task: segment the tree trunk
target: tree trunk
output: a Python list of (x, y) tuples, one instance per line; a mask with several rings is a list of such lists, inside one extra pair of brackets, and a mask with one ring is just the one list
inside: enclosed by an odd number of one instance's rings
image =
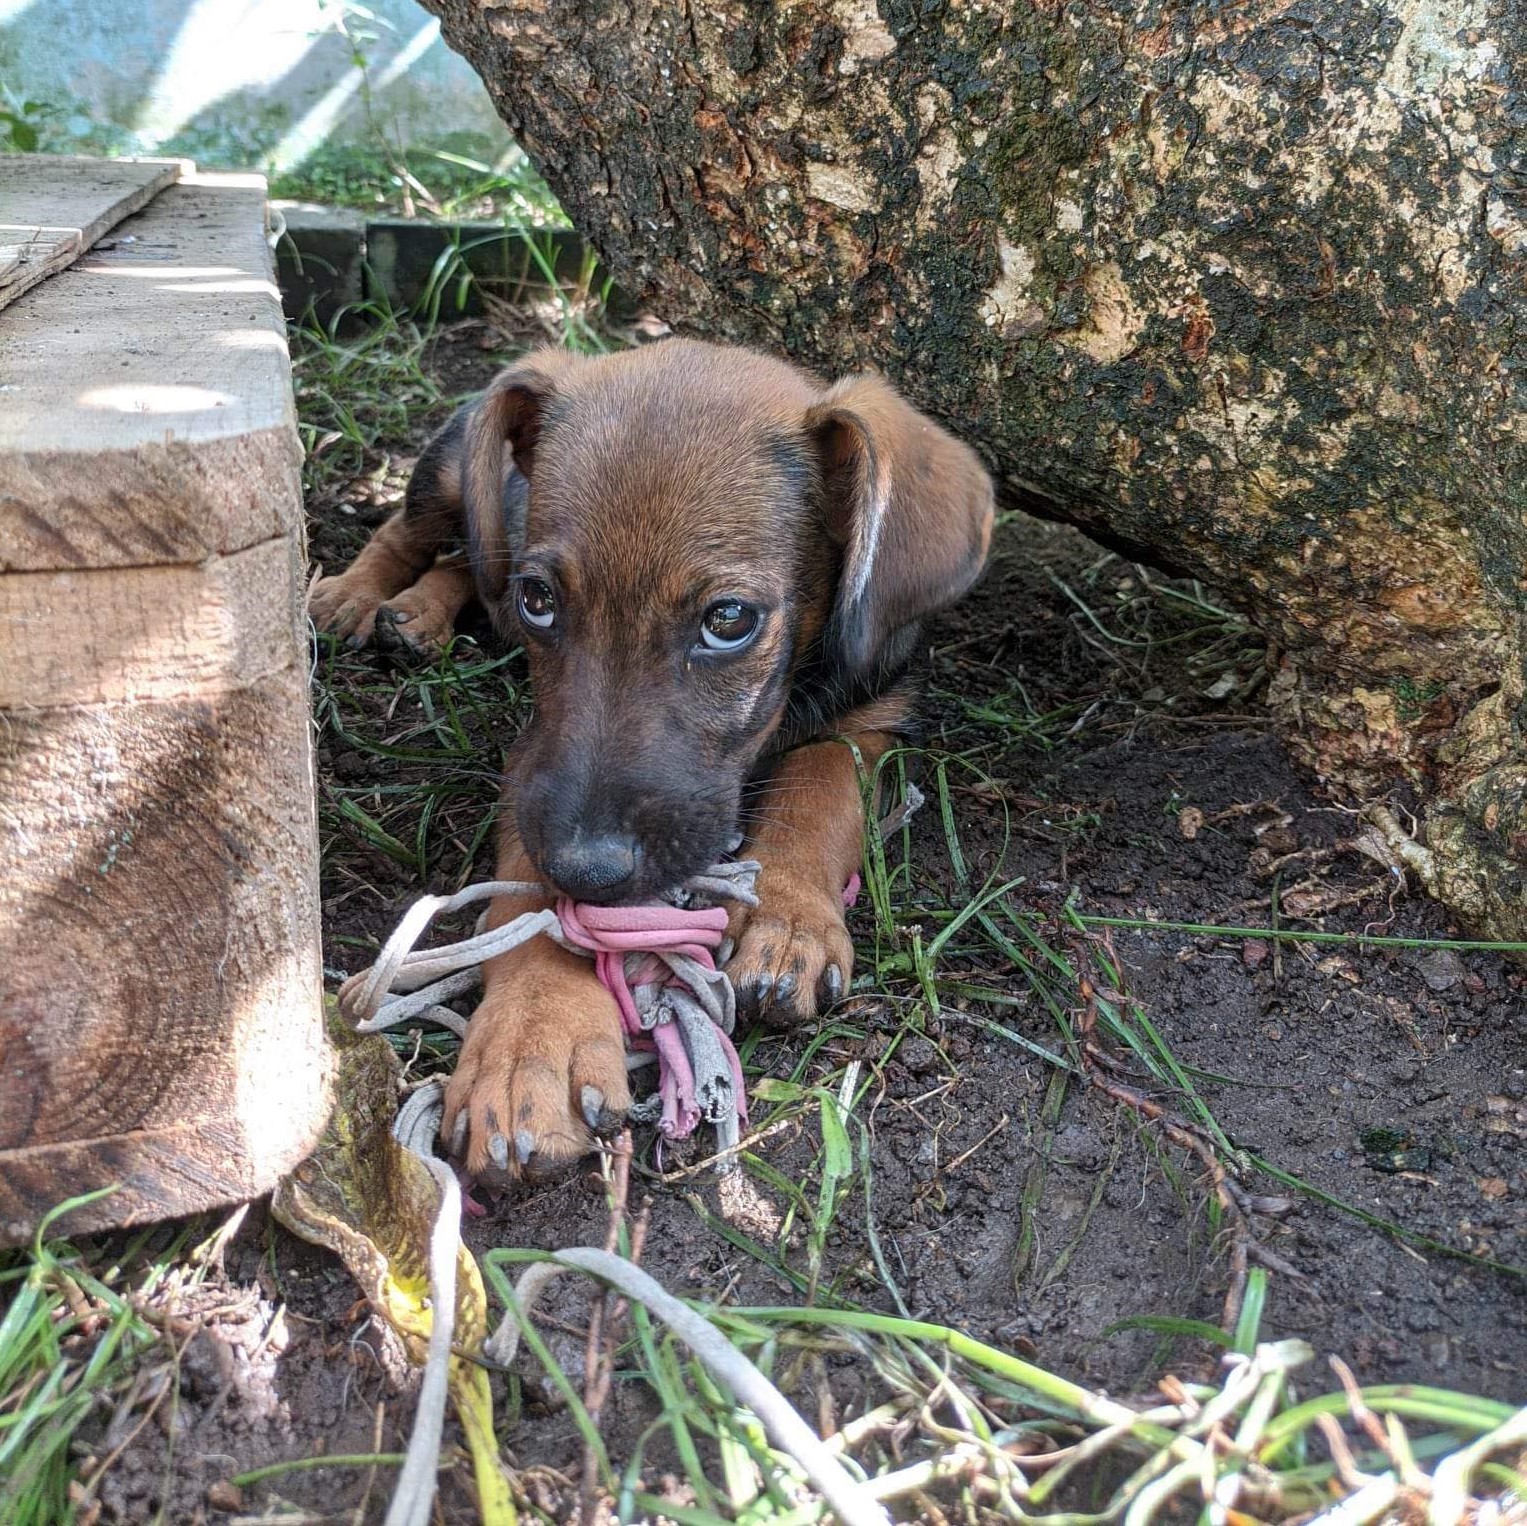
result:
[(1297, 757), (1349, 798), (1368, 802), (1407, 781), (1427, 800), (1426, 852), (1387, 823), (1392, 848), (1479, 930), (1526, 937), (1527, 761), (1523, 669), (1527, 477), (1527, 18), (1515, 0), (797, 0), (427, 0), (487, 84), (499, 111), (620, 283), (681, 328), (777, 349), (826, 371), (875, 366), (985, 452), (1011, 504), (1065, 519), (1134, 554), (1209, 579), (1242, 605), (1276, 643), (1272, 703)]

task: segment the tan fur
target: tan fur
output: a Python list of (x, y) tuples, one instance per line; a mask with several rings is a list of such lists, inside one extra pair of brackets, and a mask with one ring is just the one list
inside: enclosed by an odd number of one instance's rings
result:
[[(474, 1175), (492, 1181), (500, 1175), (488, 1152), (495, 1134), (505, 1141), (511, 1177), (524, 1174), (514, 1139), (522, 1130), (534, 1137), (539, 1162), (553, 1165), (585, 1155), (594, 1141), (581, 1109), (584, 1086), (597, 1088), (611, 1117), (618, 1118), (630, 1106), (623, 1033), (614, 1000), (596, 977), (592, 963), (545, 938), (538, 938), (484, 966), (484, 995), (474, 1014), (455, 1070), (446, 1088), (442, 1137), (451, 1140), (463, 1109), (470, 1119), (465, 1164)], [(504, 880), (535, 880), (536, 872), (508, 828), (501, 832), (497, 875)], [(488, 923), (492, 928), (551, 903), (547, 897), (501, 897), (490, 903)]]
[(434, 546), (420, 551), (414, 531), (401, 509), (383, 523), (345, 573), (317, 578), (310, 590), (308, 608), (316, 627), (340, 637), (367, 640), (373, 635), (377, 611), (386, 601), (410, 588), (434, 559)]
[(453, 636), (457, 617), (476, 594), (474, 575), (465, 553), (441, 557), (413, 584), (378, 606), (375, 623), (378, 643), (422, 661), (436, 661)]

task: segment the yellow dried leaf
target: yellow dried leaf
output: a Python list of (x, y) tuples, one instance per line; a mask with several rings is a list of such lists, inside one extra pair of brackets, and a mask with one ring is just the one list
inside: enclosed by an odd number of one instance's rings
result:
[[(398, 1332), (412, 1361), (424, 1361), (431, 1325), (429, 1305), (429, 1241), (440, 1206), (440, 1190), (423, 1162), (392, 1137), (400, 1068), (392, 1047), (380, 1035), (358, 1035), (329, 1000), (328, 1027), (337, 1056), (334, 1111), (313, 1154), (277, 1186), (271, 1210), (294, 1234), (334, 1251), (344, 1262), (375, 1311)], [(471, 1450), (481, 1520), (485, 1526), (514, 1526), (517, 1515), (494, 1433), (488, 1373), (480, 1365), (453, 1356), (449, 1376), (451, 1396)], [(488, 1333), (488, 1308), (481, 1272), (464, 1244), (458, 1248), (455, 1346), (475, 1354)]]

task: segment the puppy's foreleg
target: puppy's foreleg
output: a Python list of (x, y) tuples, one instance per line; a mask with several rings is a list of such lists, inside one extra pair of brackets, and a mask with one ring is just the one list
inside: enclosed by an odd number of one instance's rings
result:
[[(470, 1021), (456, 1069), (447, 1086), (441, 1136), (474, 1174), (489, 1180), (544, 1176), (588, 1153), (596, 1137), (616, 1130), (630, 1105), (623, 1030), (615, 1001), (596, 976), (593, 962), (540, 935), (487, 963), (483, 970), (484, 994)], [(497, 878), (510, 881), (534, 881), (539, 878), (510, 826), (501, 835)], [(493, 928), (551, 903), (548, 895), (502, 896), (490, 902), (488, 921)], [(513, 822), (506, 792), (502, 820)]]
[[(404, 506), (381, 525), (346, 571), (316, 580), (309, 594), (309, 611), (316, 626), (348, 640), (353, 647), (363, 646), (372, 637), (380, 608), (428, 578), (438, 555), (463, 534), (459, 454), (467, 410), (461, 409), (426, 446), (409, 481)], [(417, 602), (437, 606), (457, 597), (451, 620), (473, 590), (464, 558), (444, 557), (441, 562), (451, 576), (423, 590)]]
[(375, 616), (375, 631), (379, 648), (431, 662), (440, 655), (453, 635), (456, 620), (462, 608), (476, 596), (476, 586), (472, 570), (465, 552), (442, 557), (415, 582), (379, 605)]
[(372, 636), (378, 607), (411, 587), (433, 562), (442, 542), (434, 521), (411, 515), (407, 508), (395, 512), (372, 536), (350, 567), (340, 574), (320, 577), (310, 589), (309, 612), (317, 627), (349, 641), (352, 646), (363, 646)]
[(761, 786), (757, 820), (744, 852), (763, 865), (758, 883), (759, 907), (736, 914), (732, 924), (736, 947), (728, 968), (743, 1012), (781, 1025), (804, 1019), (836, 1001), (849, 986), (854, 953), (844, 920), (843, 891), (861, 861), (865, 817), (854, 748), (868, 772), (895, 743), (894, 735), (878, 729), (850, 733), (853, 749), (844, 740), (813, 743), (786, 753), (771, 779)]

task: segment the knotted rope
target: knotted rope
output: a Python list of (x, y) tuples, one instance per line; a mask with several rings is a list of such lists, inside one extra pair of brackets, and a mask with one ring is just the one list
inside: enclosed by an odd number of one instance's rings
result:
[[(499, 896), (545, 896), (549, 892), (538, 882), (490, 880), (448, 896), (423, 896), (409, 908), (372, 966), (348, 978), (339, 991), (340, 1008), (362, 1033), (376, 1033), (417, 1017), (432, 1021), (465, 1038), (469, 1021), (444, 1004), (480, 984), (480, 965), (542, 934), (593, 960), (596, 974), (617, 1004), (628, 1046), (628, 1070), (656, 1059), (660, 1080), (655, 1096), (632, 1107), (627, 1116), (639, 1123), (656, 1122), (666, 1139), (686, 1139), (702, 1119), (714, 1125), (723, 1157), (737, 1145), (748, 1112), (741, 1065), (731, 1038), (736, 1018), (735, 992), (721, 966), (729, 956), (726, 901), (755, 908), (759, 862), (727, 859), (710, 867), (655, 904), (615, 907), (576, 902), (567, 897), (489, 930), (484, 909), (470, 938), (423, 951), (414, 947), (435, 918)], [(395, 1132), (416, 1144), (422, 1128), (438, 1128), (439, 1091), (432, 1087), (415, 1094)], [(901, 828), (923, 803), (922, 792), (909, 783), (904, 801), (877, 826), (882, 838)], [(844, 891), (845, 907), (857, 900), (861, 878), (854, 873)]]
[(688, 1138), (702, 1118), (715, 1125), (722, 1150), (735, 1146), (747, 1116), (741, 1065), (730, 1037), (735, 1025), (735, 994), (717, 959), (724, 961), (728, 912), (719, 899), (756, 907), (757, 861), (747, 860), (714, 864), (660, 904), (607, 907), (558, 898), (554, 906), (523, 914), (496, 928), (485, 928), (485, 910), (472, 937), (422, 951), (414, 946), (435, 918), (499, 896), (545, 895), (545, 888), (535, 882), (483, 882), (449, 896), (425, 896), (411, 906), (371, 967), (347, 979), (339, 994), (341, 1009), (363, 1033), (379, 1032), (414, 1018), (433, 1020), (464, 1038), (468, 1021), (443, 1004), (479, 984), (481, 964), (542, 934), (593, 961), (597, 976), (616, 1002), (629, 1048), (628, 1067), (656, 1058), (660, 1080), (655, 1097), (631, 1110), (637, 1122), (656, 1122), (667, 1139)]

